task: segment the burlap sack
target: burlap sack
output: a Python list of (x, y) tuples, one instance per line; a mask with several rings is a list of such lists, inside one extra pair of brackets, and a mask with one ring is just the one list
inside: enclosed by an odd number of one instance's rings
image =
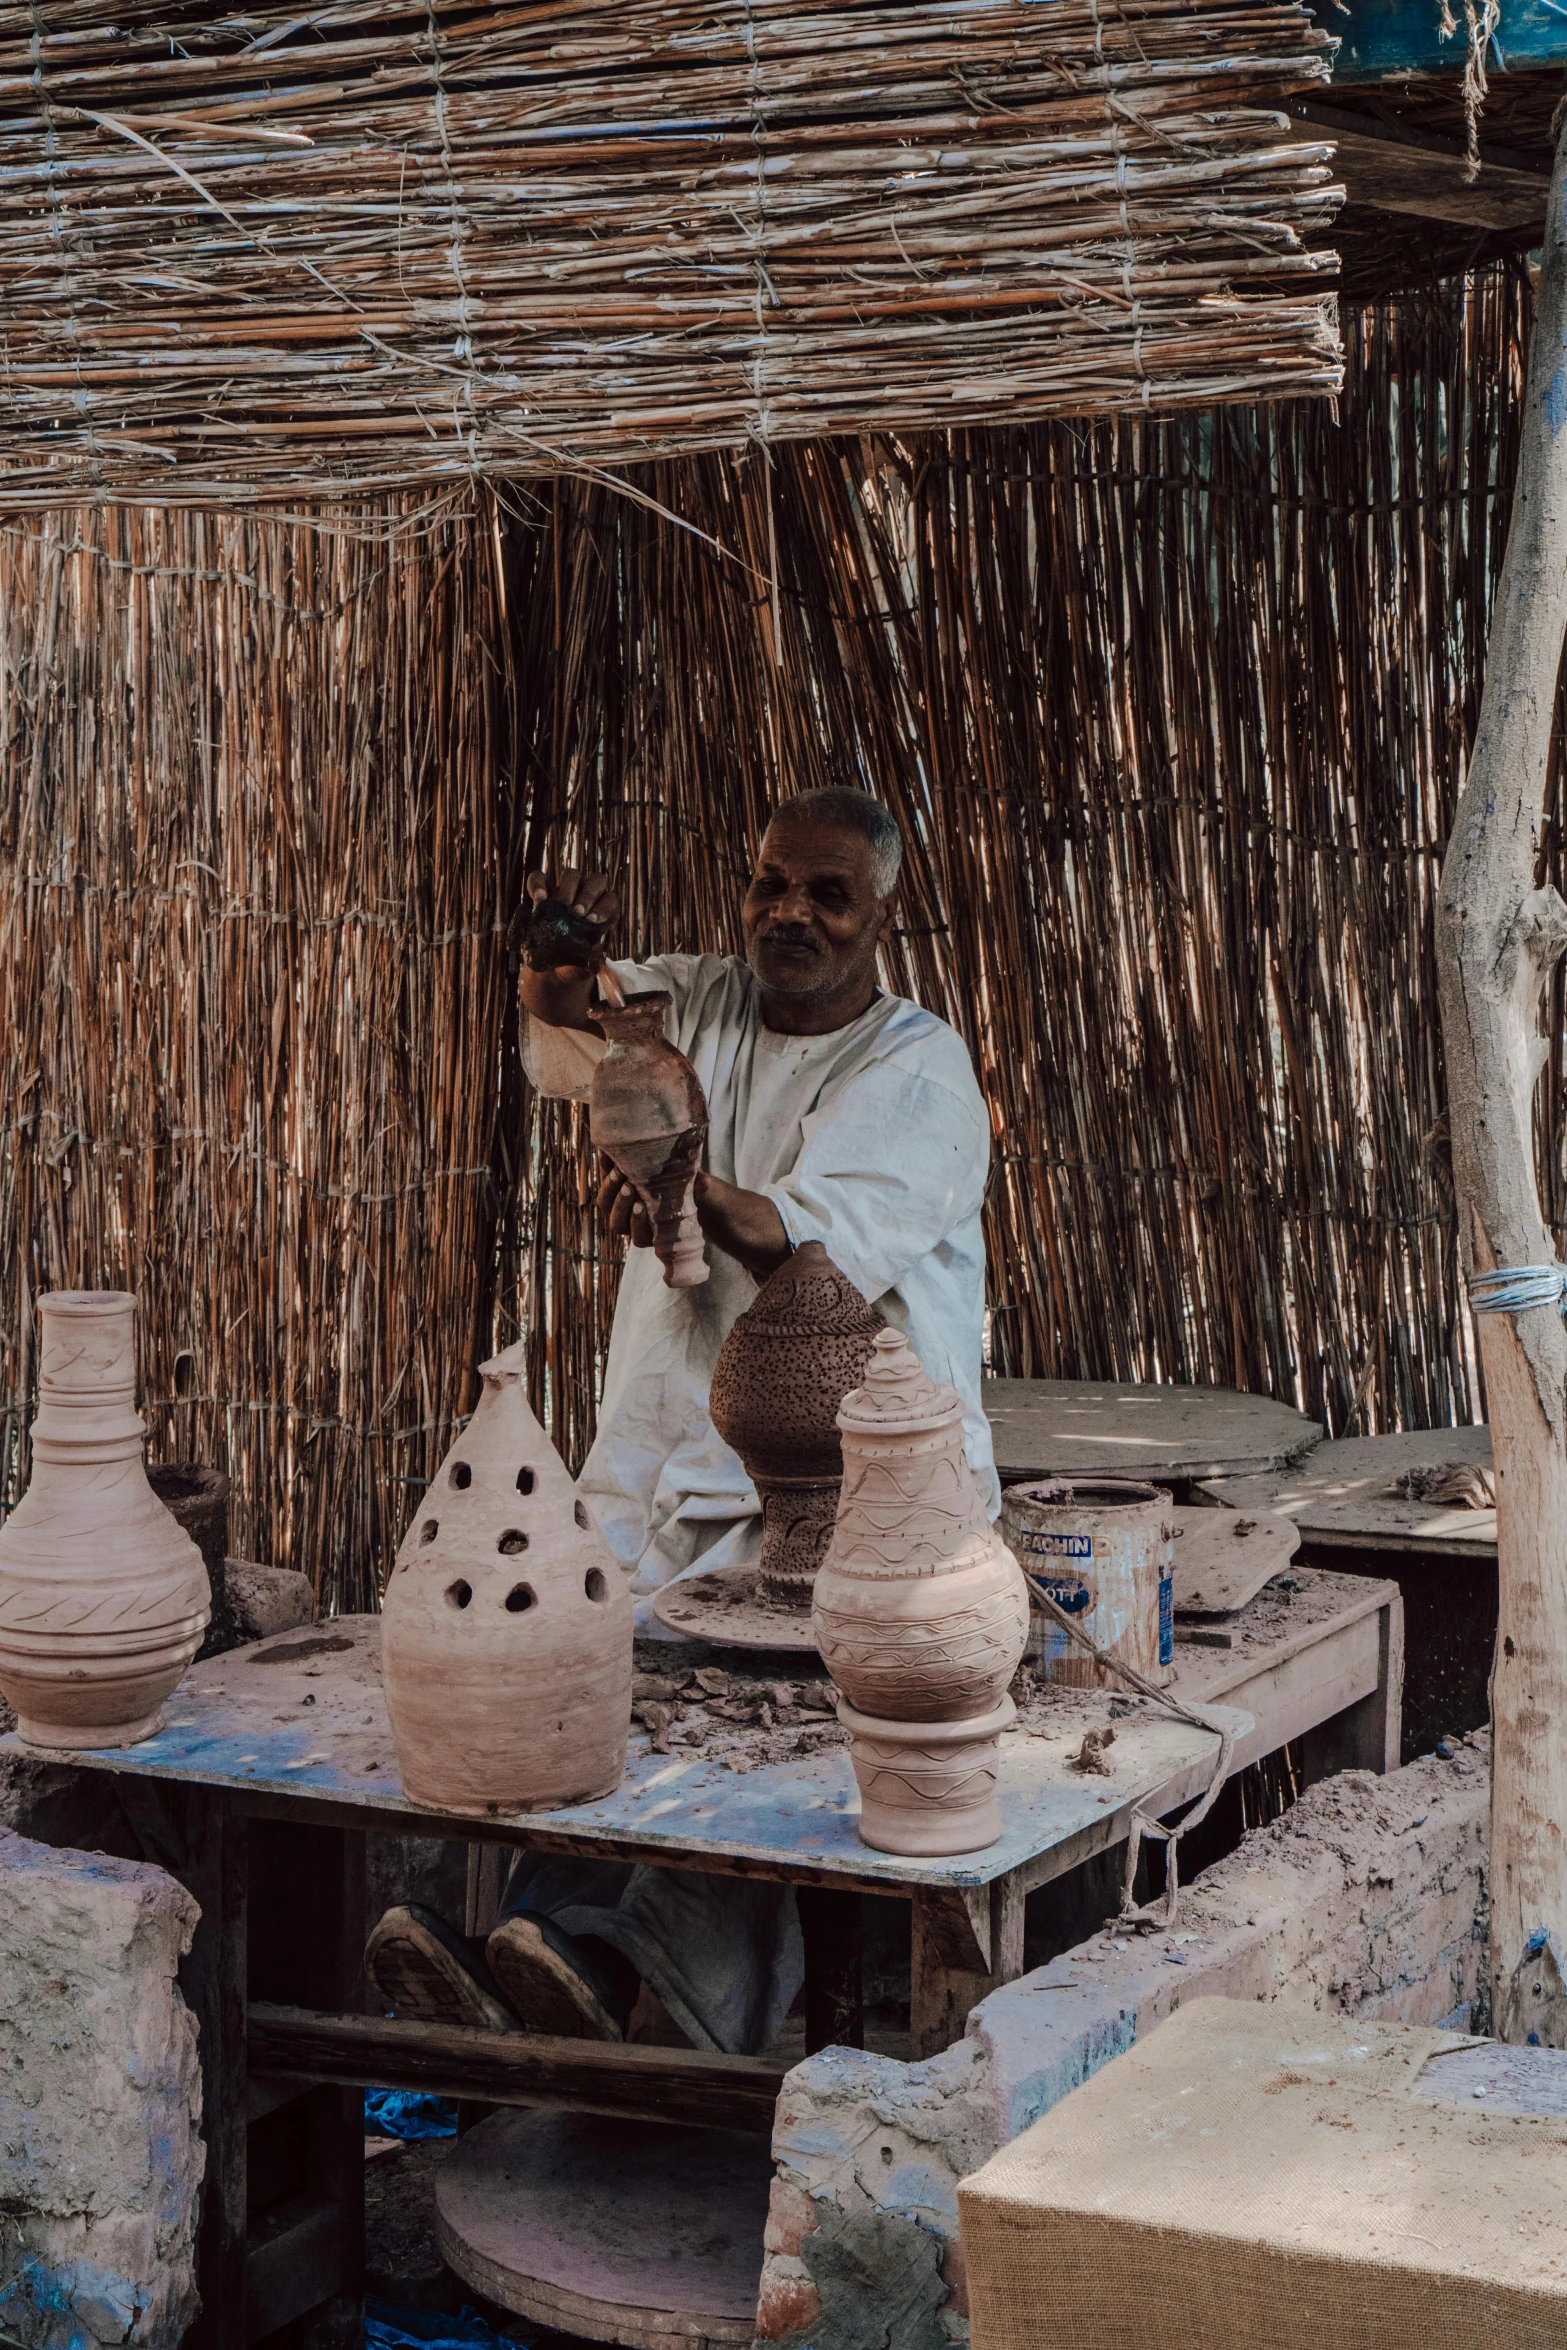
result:
[(1436, 2095), (1442, 2064), (1419, 2076), (1436, 2051), (1465, 2045), (1457, 2034), (1391, 2025), (1363, 2025), (1285, 2007), (1205, 1999), (1184, 2007), (1142, 2043), (1120, 2056), (959, 2187), (974, 2350), (1567, 2350), (1567, 2118), (1493, 2112)]

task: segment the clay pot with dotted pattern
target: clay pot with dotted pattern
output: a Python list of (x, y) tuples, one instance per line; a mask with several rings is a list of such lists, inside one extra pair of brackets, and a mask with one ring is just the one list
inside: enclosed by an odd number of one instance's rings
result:
[(624, 1767), (630, 1716), (633, 1606), (627, 1571), (617, 1562), (525, 1399), (521, 1342), (482, 1366), (483, 1396), (475, 1414), (434, 1477), (399, 1550), (383, 1601), (382, 1673), (405, 1795), (433, 1808), (481, 1817), (557, 1807), (603, 1795), (617, 1786)]

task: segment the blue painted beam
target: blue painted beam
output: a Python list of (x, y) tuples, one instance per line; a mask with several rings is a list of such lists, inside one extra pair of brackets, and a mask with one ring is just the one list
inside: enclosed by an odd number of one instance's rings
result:
[[(1336, 84), (1367, 83), (1410, 73), (1455, 74), (1463, 70), (1467, 42), (1463, 8), (1455, 1), (1452, 11), (1460, 30), (1445, 42), (1440, 35), (1441, 0), (1348, 0), (1347, 9), (1330, 0), (1309, 0), (1316, 19), (1341, 42), (1334, 70)], [(1488, 69), (1503, 71), (1552, 66), (1567, 67), (1567, 0), (1501, 0), (1501, 21), (1488, 58)]]

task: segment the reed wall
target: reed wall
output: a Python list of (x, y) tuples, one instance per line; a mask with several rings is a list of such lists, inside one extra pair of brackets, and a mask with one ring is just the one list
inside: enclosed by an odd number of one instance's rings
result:
[[(1507, 265), (1426, 298), (1347, 314), (1343, 404), (822, 444), (644, 469), (637, 499), (570, 478), (482, 497), (460, 512), (393, 503), (288, 522), (99, 509), (11, 522), (0, 536), (0, 1029), (6, 1133), (0, 1168), (0, 1377), (12, 1491), (24, 1473), (34, 1298), (46, 1286), (128, 1282), (142, 1294), (143, 1381), (157, 1449), (218, 1459), (237, 1480), (236, 1546), (310, 1568), (332, 1604), (364, 1605), (494, 1343), (528, 1331), (537, 1394), (573, 1462), (587, 1442), (617, 1267), (595, 1226), (581, 1114), (530, 1103), (518, 1064), (505, 925), (525, 868), (547, 848), (608, 859), (624, 876), (632, 948), (732, 945), (749, 847), (779, 794), (825, 781), (871, 783), (905, 819), (912, 851), (890, 978), (959, 1024), (975, 1051), (998, 1137), (988, 1208), (995, 1368), (1011, 1374), (1219, 1381), (1292, 1397), (1342, 1432), (1470, 1418), (1478, 1405), (1445, 1160), (1430, 920), (1441, 852), (1478, 705), (1485, 625), (1505, 528), (1528, 283)], [(1567, 1203), (1561, 1001), (1540, 1139), (1558, 1222)]]

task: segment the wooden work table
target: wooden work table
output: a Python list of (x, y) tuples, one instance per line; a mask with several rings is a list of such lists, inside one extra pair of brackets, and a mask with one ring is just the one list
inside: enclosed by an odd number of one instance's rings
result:
[[(852, 2010), (842, 1979), (858, 1962), (859, 1894), (896, 1895), (912, 1905), (912, 2048), (926, 2055), (960, 2036), (972, 2005), (1022, 1971), (1024, 1898), (1126, 1838), (1133, 1805), (1164, 1815), (1206, 1788), (1217, 1751), (1214, 1735), (1143, 1707), (1118, 1719), (1106, 1777), (1073, 1768), (1079, 1723), (1108, 1719), (1109, 1693), (1068, 1693), (1002, 1742), (1002, 1839), (985, 1853), (921, 1862), (872, 1852), (856, 1836), (857, 1790), (842, 1746), (736, 1769), (700, 1752), (656, 1752), (646, 1732), (634, 1731), (625, 1779), (612, 1797), (566, 1810), (477, 1821), (425, 1812), (402, 1796), (378, 1672), (379, 1621), (348, 1617), (275, 1637), (194, 1667), (169, 1704), (161, 1733), (131, 1749), (61, 1758), (110, 1777), (144, 1852), (191, 1888), (203, 1912), (183, 1981), (200, 2023), (208, 2177), (200, 2249), (203, 2311), (188, 2350), (240, 2350), (312, 2312), (312, 2341), (352, 2342), (362, 2254), (362, 2087), (415, 2086), (469, 2099), (768, 2130), (782, 2067), (765, 2059), (436, 2028), (363, 2012), (365, 1834), (381, 1831), (462, 1840), (473, 1850), (523, 1846), (791, 1882), (799, 1889), (806, 1950), (808, 2039), (822, 2045)], [(1403, 1614), (1394, 1586), (1327, 1574), (1295, 1578), (1289, 1605), (1257, 1602), (1233, 1649), (1178, 1648), (1179, 1693), (1222, 1712), (1237, 1735), (1235, 1769), (1311, 1732), (1318, 1766), (1388, 1768), (1398, 1754)]]
[(1292, 1519), (1300, 1534), (1303, 1563), (1397, 1582), (1405, 1600), (1408, 1674), (1404, 1712), (1404, 1760), (1430, 1751), (1441, 1735), (1478, 1730), (1489, 1717), (1489, 1680), (1498, 1609), (1496, 1512), (1453, 1497), (1442, 1500), (1412, 1498), (1399, 1484), (1412, 1471), (1462, 1473), (1491, 1466), (1490, 1431), (1483, 1425), (1327, 1441), (1283, 1470), (1212, 1479), (1201, 1487), (1207, 1496), (1237, 1510), (1279, 1512)]

